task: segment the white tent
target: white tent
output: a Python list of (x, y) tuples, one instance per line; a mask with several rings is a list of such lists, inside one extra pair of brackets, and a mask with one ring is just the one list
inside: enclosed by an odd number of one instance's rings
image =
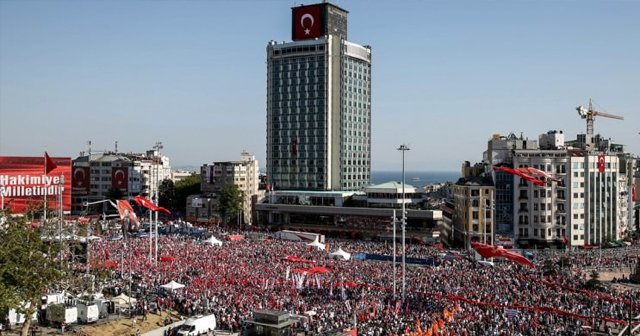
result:
[(210, 245), (215, 245), (222, 246), (222, 241), (218, 240), (216, 237), (212, 236), (211, 237), (203, 242), (208, 243), (212, 244)]
[(340, 248), (337, 251), (330, 253), (330, 256), (334, 258), (342, 258), (345, 260), (349, 260), (351, 256), (351, 254), (346, 252)]
[(172, 280), (172, 281), (164, 285), (161, 285), (160, 287), (171, 290), (174, 291), (172, 290), (183, 288), (185, 287), (185, 285), (178, 283)]
[(130, 297), (123, 293), (111, 299), (112, 302), (119, 306), (124, 306), (129, 304), (134, 304), (138, 301), (134, 298)]
[(311, 246), (319, 248), (317, 249), (319, 250), (324, 250), (325, 248), (325, 244), (320, 243), (317, 239), (311, 243), (308, 243), (307, 246)]

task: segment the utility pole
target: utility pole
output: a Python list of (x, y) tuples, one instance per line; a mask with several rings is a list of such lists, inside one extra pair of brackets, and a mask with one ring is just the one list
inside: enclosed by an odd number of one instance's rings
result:
[(398, 150), (402, 151), (402, 250), (403, 248), (402, 255), (402, 300), (404, 304), (406, 295), (406, 221), (407, 223), (405, 204), (405, 151), (411, 150), (406, 144), (401, 144)]

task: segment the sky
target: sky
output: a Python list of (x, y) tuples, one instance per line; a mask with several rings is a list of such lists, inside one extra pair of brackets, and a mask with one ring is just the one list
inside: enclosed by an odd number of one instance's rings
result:
[[(266, 48), (267, 42), (291, 40), (291, 7), (320, 1), (262, 0), (210, 1), (0, 0), (0, 155), (39, 156), (46, 150), (51, 156), (77, 157), (90, 139), (93, 151), (113, 150), (117, 140), (119, 152), (145, 152), (159, 140), (173, 167), (198, 166), (208, 162), (238, 160), (243, 149), (255, 155), (264, 171), (266, 151)], [(400, 171), (402, 163), (401, 143), (411, 148), (405, 155), (406, 171), (458, 171), (463, 161), (480, 162), (491, 135), (513, 133), (533, 139), (550, 130), (562, 130), (570, 140), (587, 127), (574, 108), (593, 99), (599, 111), (624, 116), (624, 121), (596, 117), (595, 132), (626, 146), (628, 152), (640, 155), (640, 1), (440, 1), (342, 0), (330, 2), (348, 10), (349, 41), (372, 47), (372, 171)]]

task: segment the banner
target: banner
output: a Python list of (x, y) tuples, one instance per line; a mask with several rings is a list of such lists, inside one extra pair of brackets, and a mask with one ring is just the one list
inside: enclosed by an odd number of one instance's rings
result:
[(112, 188), (119, 189), (125, 194), (128, 192), (128, 167), (112, 167)]
[(602, 155), (598, 155), (598, 162), (597, 164), (598, 170), (601, 174), (602, 173), (605, 171), (605, 155), (601, 154)]
[(323, 16), (324, 12), (324, 6), (321, 4), (314, 4), (316, 5), (301, 6), (292, 8), (292, 40), (294, 41), (318, 38), (325, 34), (325, 20)]
[(85, 196), (89, 194), (90, 188), (90, 167), (73, 167), (72, 186), (72, 191), (74, 195)]
[(22, 214), (31, 209), (41, 209), (43, 204), (45, 195), (47, 195), (47, 203), (50, 210), (57, 209), (57, 195), (62, 192), (63, 211), (67, 212), (71, 211), (71, 184), (72, 180), (71, 167), (71, 158), (55, 157), (50, 157), (56, 167), (45, 174), (45, 157), (28, 157), (0, 156), (0, 206), (17, 214)]

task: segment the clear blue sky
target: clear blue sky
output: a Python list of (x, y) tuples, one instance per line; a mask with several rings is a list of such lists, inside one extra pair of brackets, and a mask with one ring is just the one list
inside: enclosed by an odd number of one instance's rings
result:
[[(243, 149), (255, 154), (264, 170), (266, 114), (266, 44), (271, 40), (290, 40), (291, 7), (303, 2), (290, 0), (238, 1), (35, 1), (1, 0), (0, 5), (0, 155), (41, 155), (45, 148), (51, 155), (76, 157), (90, 139), (94, 150), (113, 149), (116, 140), (121, 151), (142, 152), (161, 140), (173, 166), (197, 166), (210, 161), (237, 160)], [(640, 1), (428, 1), (344, 0), (331, 2), (349, 10), (349, 40), (373, 47), (373, 170), (401, 170), (401, 153), (395, 149), (404, 142), (412, 149), (406, 153), (406, 169), (416, 171), (457, 171), (464, 160), (479, 162), (491, 134), (513, 132), (534, 138), (550, 129), (564, 130), (570, 140), (585, 129), (585, 123), (577, 114), (574, 106), (586, 104), (591, 96), (603, 111), (624, 116), (624, 121), (601, 118), (595, 120), (595, 131), (625, 145), (632, 154), (640, 151)]]

